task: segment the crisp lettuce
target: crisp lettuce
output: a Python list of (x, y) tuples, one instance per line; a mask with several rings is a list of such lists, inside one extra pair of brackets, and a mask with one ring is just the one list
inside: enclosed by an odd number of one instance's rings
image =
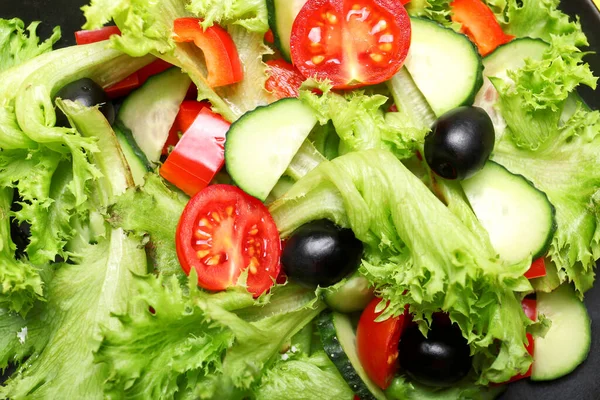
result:
[(278, 361), (275, 366), (266, 372), (255, 394), (257, 400), (279, 400), (284, 392), (287, 400), (323, 399), (338, 400), (353, 399), (354, 393), (340, 375), (336, 368), (322, 350), (308, 357)]
[(60, 39), (61, 34), (60, 27), (54, 27), (51, 37), (40, 44), (39, 38), (35, 33), (40, 22), (33, 22), (27, 28), (25, 34), (25, 28), (22, 20), (15, 18), (10, 20), (0, 19), (0, 72), (20, 64), (41, 54), (52, 50), (52, 46)]
[[(131, 188), (124, 194), (117, 199), (116, 203), (109, 207), (109, 221), (113, 226), (122, 228), (129, 233), (136, 236), (146, 244), (154, 269), (165, 275), (177, 275), (182, 276), (183, 272), (177, 258), (174, 240), (178, 221), (189, 198), (179, 191), (170, 189), (162, 179), (156, 174), (147, 174), (144, 186)], [(147, 217), (152, 214), (152, 218)]]
[(517, 373), (526, 371), (532, 361), (524, 346), (526, 329), (531, 323), (521, 309), (519, 292), (531, 291), (531, 286), (523, 274), (528, 267), (528, 261), (513, 266), (500, 263), (488, 242), (475, 234), (389, 152), (381, 149), (349, 153), (330, 161), (325, 161), (299, 181), (281, 198), (270, 206), (270, 210), (284, 238), (303, 222), (318, 218), (329, 218), (339, 225), (352, 228), (357, 238), (365, 244), (364, 258), (360, 270), (374, 286), (377, 294), (383, 298), (380, 308), (386, 308), (381, 319), (402, 313), (407, 303), (422, 329), (426, 329), (433, 312), (443, 310), (449, 313), (451, 319), (458, 324), (470, 344), (480, 383), (504, 382)]
[(426, 386), (409, 380), (405, 375), (400, 375), (394, 379), (386, 391), (386, 395), (389, 400), (455, 400), (459, 399), (480, 400), (493, 400), (506, 389), (505, 385), (486, 387), (478, 386), (467, 380), (459, 382), (448, 388)]
[(456, 27), (456, 24), (453, 24), (450, 17), (451, 13), (451, 9), (450, 5), (453, 0), (415, 0), (408, 3), (406, 6), (408, 12), (411, 16), (428, 18), (442, 25)]
[(508, 168), (511, 172), (521, 174), (530, 180), (541, 190), (545, 192), (556, 209), (557, 230), (553, 239), (549, 255), (557, 269), (560, 281), (573, 281), (577, 290), (582, 293), (591, 288), (594, 280), (595, 259), (600, 258), (600, 216), (599, 209), (600, 191), (600, 161), (597, 156), (600, 151), (600, 111), (587, 111), (581, 103), (575, 113), (563, 126), (554, 130), (554, 134), (544, 144), (535, 150), (519, 147), (509, 140), (503, 140), (497, 146), (493, 155), (493, 159)]
[[(401, 112), (384, 114), (383, 106), (388, 103), (388, 97), (378, 94), (367, 94), (361, 91), (352, 91), (345, 94), (340, 94), (330, 91), (328, 86), (320, 84), (325, 93), (319, 94), (315, 93), (306, 85), (300, 94), (300, 99), (314, 110), (319, 122), (323, 126), (327, 126), (330, 121), (333, 128), (339, 138), (338, 153), (343, 154), (350, 152), (377, 148), (390, 150), (400, 159), (412, 157), (418, 147), (422, 144), (428, 129), (419, 126), (414, 126), (409, 118)], [(316, 134), (326, 136), (331, 134), (328, 130), (322, 130), (311, 135), (313, 140), (319, 142), (324, 142), (330, 139), (320, 139)]]
[(269, 29), (267, 8), (265, 0), (191, 0), (186, 8), (195, 15), (203, 16), (202, 26), (205, 28), (213, 25), (213, 23), (240, 25), (249, 31), (263, 34)]
[(264, 369), (277, 356), (282, 345), (317, 315), (325, 307), (312, 294), (306, 296), (307, 290), (291, 286), (273, 288), (271, 294), (256, 300), (245, 289), (239, 288), (216, 294), (209, 294), (197, 288), (195, 272), (191, 273), (187, 289), (183, 290), (175, 277), (158, 278), (150, 276), (136, 278), (134, 298), (142, 304), (143, 312), (117, 315), (119, 327), (104, 330), (102, 343), (96, 355), (97, 361), (106, 364), (109, 370), (106, 394), (112, 398), (134, 397), (145, 398), (171, 397), (180, 390), (201, 398), (228, 398), (224, 393), (250, 393), (254, 384), (258, 385)]

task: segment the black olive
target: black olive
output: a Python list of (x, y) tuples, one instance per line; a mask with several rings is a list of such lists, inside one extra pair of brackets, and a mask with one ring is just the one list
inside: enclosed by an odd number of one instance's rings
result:
[(399, 345), (399, 355), (400, 365), (411, 378), (423, 384), (433, 386), (451, 386), (466, 376), (472, 367), (472, 360), (467, 342), (463, 337), (459, 328), (456, 324), (447, 323), (434, 319), (426, 339), (416, 325), (409, 326), (402, 335)]
[[(70, 83), (63, 87), (56, 93), (55, 98), (67, 99), (81, 104), (88, 107), (94, 106), (100, 104), (100, 110), (111, 125), (115, 122), (115, 110), (106, 93), (99, 85), (89, 78), (83, 78)], [(56, 126), (65, 127), (69, 126), (68, 120), (64, 113), (57, 107), (56, 110)]]
[(434, 124), (431, 131), (425, 139), (424, 150), (425, 158), (430, 168), (441, 177), (448, 179), (465, 179), (471, 176), (481, 169), (489, 158), (494, 146), (495, 138), (494, 126), (489, 116), (483, 109), (476, 107), (463, 106), (452, 110), (441, 116)]
[(337, 227), (330, 220), (318, 220), (306, 224), (294, 231), (285, 244), (281, 258), (282, 266), (286, 274), (290, 279), (307, 286), (315, 286), (319, 285), (323, 287), (333, 285), (358, 268), (362, 254), (363, 246), (350, 229), (341, 229)]

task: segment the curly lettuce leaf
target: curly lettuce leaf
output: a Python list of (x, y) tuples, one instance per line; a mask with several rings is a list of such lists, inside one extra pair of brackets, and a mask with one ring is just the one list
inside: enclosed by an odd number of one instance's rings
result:
[(16, 17), (10, 20), (0, 19), (0, 72), (20, 64), (41, 54), (51, 51), (54, 44), (60, 39), (61, 35), (60, 27), (55, 27), (51, 36), (40, 44), (36, 31), (40, 22), (33, 22), (25, 29), (24, 22)]
[(281, 394), (285, 393), (288, 400), (322, 399), (337, 400), (351, 400), (354, 396), (353, 392), (324, 352), (320, 350), (309, 357), (302, 357), (297, 359), (281, 360), (265, 373), (260, 385), (254, 392), (256, 400), (277, 400), (281, 398)]
[(239, 288), (216, 294), (209, 294), (197, 288), (195, 272), (191, 274), (186, 290), (182, 289), (176, 277), (157, 278), (152, 276), (136, 277), (134, 298), (142, 304), (144, 312), (117, 315), (118, 328), (104, 330), (102, 343), (95, 358), (108, 366), (109, 376), (106, 392), (107, 396), (115, 398), (129, 397), (150, 398), (173, 397), (179, 390), (201, 398), (225, 398), (224, 393), (246, 393), (252, 383), (261, 378), (263, 368), (267, 362), (277, 355), (281, 345), (311, 320), (323, 307), (315, 305), (315, 296), (304, 297), (305, 290), (297, 287), (273, 288), (271, 295), (254, 300), (248, 292)]
[(257, 33), (263, 34), (269, 29), (267, 8), (265, 0), (191, 0), (186, 7), (192, 13), (203, 17), (202, 27), (207, 28), (215, 23), (231, 25), (239, 25), (249, 31)]
[[(300, 99), (314, 110), (320, 124), (326, 126), (330, 121), (339, 139), (339, 154), (370, 149), (388, 149), (401, 159), (412, 157), (415, 151), (423, 141), (428, 129), (415, 126), (405, 114), (399, 113), (391, 113), (385, 114), (382, 107), (388, 102), (388, 97), (377, 94), (372, 95), (359, 91), (352, 91), (342, 95), (331, 91), (324, 85), (325, 90), (323, 94), (317, 94), (310, 90), (301, 90)], [(312, 139), (318, 142), (330, 139), (319, 140), (314, 134), (327, 135), (331, 134), (326, 130), (322, 130), (313, 134)]]
[[(16, 260), (15, 255), (16, 247), (11, 239), (10, 232), (10, 212), (13, 195), (13, 190), (9, 188), (0, 189), (0, 309), (4, 309), (24, 315), (31, 309), (35, 301), (43, 298), (43, 294), (42, 281), (40, 276), (38, 270), (24, 260)], [(0, 369), (3, 365), (0, 361)]]
[(506, 385), (492, 386), (488, 387), (476, 385), (466, 380), (459, 382), (448, 388), (438, 388), (424, 385), (411, 381), (405, 375), (400, 375), (394, 379), (386, 391), (386, 395), (389, 400), (454, 400), (458, 399), (481, 400), (493, 400), (506, 389)]
[(422, 17), (430, 19), (442, 25), (452, 27), (457, 26), (450, 20), (451, 10), (450, 4), (453, 0), (414, 0), (405, 5), (409, 14), (414, 17)]
[(391, 153), (382, 149), (349, 153), (330, 161), (325, 161), (299, 181), (281, 198), (270, 206), (270, 210), (284, 237), (306, 221), (319, 218), (329, 218), (341, 226), (350, 227), (366, 247), (360, 270), (375, 288), (376, 293), (389, 303), (382, 301), (381, 308), (385, 308), (382, 318), (402, 313), (407, 303), (422, 329), (426, 329), (433, 313), (440, 310), (448, 312), (452, 320), (457, 323), (470, 344), (480, 384), (505, 381), (517, 373), (526, 371), (532, 361), (525, 348), (527, 326), (531, 325), (521, 308), (519, 292), (531, 291), (531, 286), (523, 275), (530, 262), (513, 265), (504, 265), (496, 257), (489, 243), (476, 235)]
[[(174, 275), (183, 276), (176, 252), (174, 239), (178, 221), (189, 198), (179, 191), (171, 190), (157, 174), (152, 173), (146, 176), (144, 186), (132, 188), (117, 199), (115, 204), (109, 208), (109, 221), (113, 226), (122, 228), (127, 232), (136, 236), (144, 241), (149, 252), (154, 268), (164, 275)], [(147, 217), (152, 214), (152, 218)]]
[(126, 312), (134, 273), (142, 274), (146, 272), (145, 255), (136, 242), (130, 239), (120, 230), (113, 230), (107, 239), (81, 250), (82, 258), (81, 264), (62, 264), (57, 266), (57, 272), (47, 286), (47, 302), (40, 305), (40, 309), (26, 319), (28, 334), (23, 343), (30, 349), (28, 362), (23, 363), (0, 390), (0, 396), (16, 399), (23, 398), (37, 399), (50, 398), (102, 398), (106, 371), (103, 365), (94, 363), (93, 356), (100, 343), (100, 326), (116, 327), (116, 322), (110, 314)]
[(521, 174), (533, 182), (536, 187), (545, 192), (556, 210), (557, 230), (553, 239), (549, 254), (553, 262), (549, 266), (555, 265), (561, 282), (572, 281), (581, 295), (593, 285), (595, 262), (600, 256), (600, 191), (600, 161), (598, 157), (600, 150), (600, 111), (587, 111), (581, 103), (573, 116), (561, 127), (556, 129), (554, 135), (541, 147), (535, 150), (518, 147), (509, 140), (503, 140), (497, 146), (493, 155), (493, 159), (508, 168), (511, 172)]

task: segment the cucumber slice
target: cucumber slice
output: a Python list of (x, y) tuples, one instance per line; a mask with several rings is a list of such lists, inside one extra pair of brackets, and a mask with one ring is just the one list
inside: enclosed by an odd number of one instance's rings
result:
[(493, 52), (483, 59), (484, 74), (487, 77), (491, 76), (509, 80), (507, 73), (510, 69), (514, 71), (522, 68), (525, 64), (525, 59), (529, 58), (535, 60), (541, 59), (545, 51), (549, 48), (549, 44), (540, 39), (528, 38), (517, 38), (510, 42), (499, 47)]
[(339, 285), (338, 284), (326, 289), (324, 297), (325, 303), (331, 308), (336, 311), (344, 313), (349, 313), (363, 310), (373, 298), (373, 291), (369, 284), (368, 280), (363, 276), (357, 273), (343, 282)]
[(226, 136), (225, 151), (225, 157), (227, 170), (236, 184), (246, 192), (264, 201), (279, 179), (284, 173), (297, 152), (315, 125), (317, 121), (312, 109), (295, 98), (285, 98), (267, 106), (259, 107), (252, 111), (245, 114), (231, 126)]
[(429, 20), (418, 18), (411, 18), (412, 30), (412, 39), (409, 53), (404, 64), (419, 89), (423, 94), (436, 115), (440, 116), (446, 112), (459, 106), (472, 104), (475, 97), (483, 82), (483, 67), (481, 58), (474, 44), (465, 36)]
[(159, 161), (162, 149), (168, 137), (169, 132), (174, 122), (180, 106), (185, 97), (191, 82), (190, 78), (178, 68), (171, 68), (147, 80), (145, 84), (127, 97), (120, 109), (117, 118), (131, 131), (136, 143), (146, 156), (149, 161), (155, 163)]
[(526, 179), (522, 176), (513, 174), (497, 163), (489, 161), (482, 170), (472, 177), (461, 182), (462, 186), (474, 212), (483, 226), (489, 234), (491, 242), (501, 259), (513, 263), (521, 261), (528, 257), (536, 258), (544, 255), (549, 247), (556, 228), (555, 210), (544, 192), (538, 190)]
[(399, 110), (406, 112), (412, 119), (414, 123), (421, 124), (428, 128), (432, 126), (436, 119), (436, 116), (424, 96), (419, 89), (407, 69), (403, 67), (400, 71), (393, 76), (387, 83), (389, 89)]
[(534, 358), (531, 379), (535, 381), (553, 380), (569, 374), (587, 358), (591, 343), (591, 321), (586, 308), (570, 285), (564, 285), (550, 293), (538, 293), (537, 298), (537, 305), (538, 313), (543, 314), (552, 321), (552, 325), (544, 338), (535, 338)]
[(130, 131), (124, 126), (118, 122), (113, 127), (114, 131), (126, 160), (129, 166), (134, 182), (136, 186), (143, 185), (145, 175), (153, 169), (146, 156), (137, 145)]
[(323, 347), (326, 353), (355, 394), (362, 400), (386, 400), (386, 396), (383, 392), (367, 375), (359, 360), (356, 345), (356, 335), (348, 316), (340, 313), (325, 310), (319, 316), (317, 320), (317, 326)]
[(282, 55), (287, 61), (291, 62), (290, 45), (290, 38), (293, 24), (296, 17), (307, 0), (267, 0), (267, 5), (269, 17), (269, 24), (274, 36), (274, 44), (280, 51)]

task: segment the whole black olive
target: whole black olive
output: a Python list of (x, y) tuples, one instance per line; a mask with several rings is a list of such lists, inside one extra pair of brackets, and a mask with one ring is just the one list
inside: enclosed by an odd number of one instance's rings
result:
[[(83, 78), (68, 84), (63, 87), (56, 93), (55, 98), (65, 99), (77, 102), (88, 107), (94, 106), (100, 104), (100, 110), (111, 125), (115, 122), (115, 112), (114, 107), (104, 90), (99, 85), (89, 78)], [(56, 110), (56, 126), (65, 127), (69, 126), (68, 120), (64, 113), (57, 107)]]
[(307, 286), (315, 286), (319, 285), (323, 287), (333, 285), (358, 268), (362, 254), (363, 246), (350, 229), (341, 229), (337, 227), (330, 220), (318, 220), (306, 224), (294, 231), (285, 244), (281, 258), (282, 266), (286, 274), (290, 279)]
[(425, 158), (430, 168), (441, 177), (448, 179), (465, 179), (471, 176), (481, 169), (489, 158), (494, 146), (495, 138), (494, 126), (489, 116), (483, 109), (476, 107), (463, 106), (452, 110), (441, 116), (434, 124), (431, 131), (425, 139), (424, 148)]
[(432, 386), (451, 386), (466, 376), (472, 367), (472, 360), (469, 347), (457, 325), (434, 320), (426, 338), (422, 334), (416, 325), (409, 326), (402, 335), (399, 345), (399, 355), (400, 365), (411, 378), (420, 383)]

